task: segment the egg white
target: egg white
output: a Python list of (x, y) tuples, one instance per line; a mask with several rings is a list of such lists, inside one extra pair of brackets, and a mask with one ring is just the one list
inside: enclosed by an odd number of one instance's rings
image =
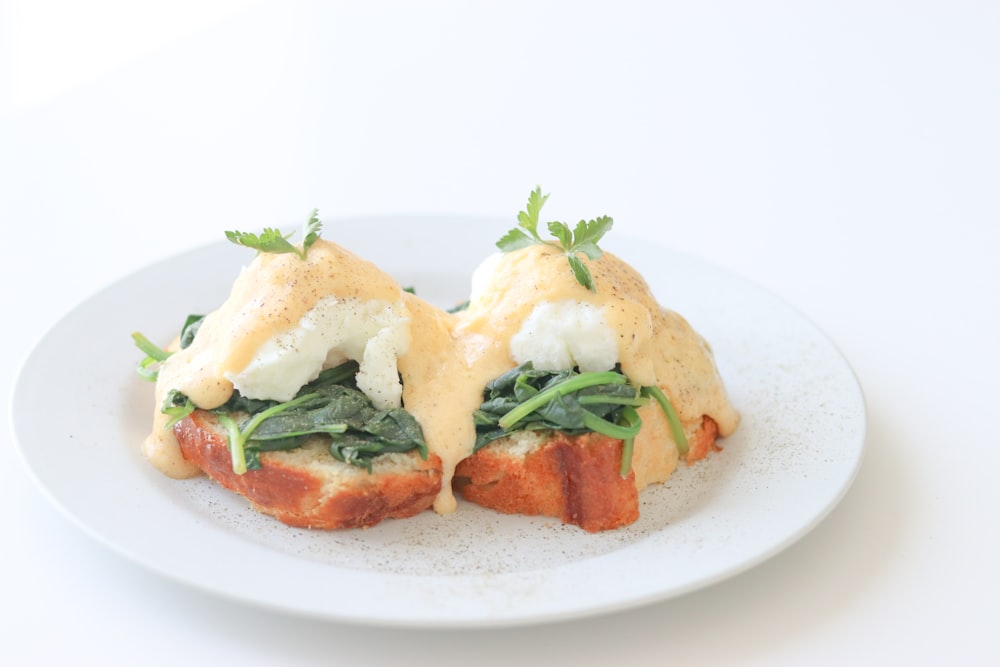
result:
[(356, 380), (359, 388), (377, 408), (384, 409), (401, 406), (402, 387), (399, 378), (397, 360), (408, 349), (410, 337), (410, 320), (405, 304), (328, 296), (322, 299), (302, 317), (297, 326), (272, 336), (261, 345), (248, 365), (237, 373), (227, 373), (226, 377), (242, 395), (250, 398), (290, 401), (302, 386), (315, 379), (323, 369), (352, 359), (360, 363)]
[(603, 308), (574, 300), (562, 300), (554, 302), (545, 301), (535, 305), (518, 330), (510, 339), (510, 350), (512, 358), (519, 364), (531, 361), (537, 370), (560, 370), (578, 367), (583, 372), (598, 372), (612, 369), (618, 361), (617, 337), (604, 316)]

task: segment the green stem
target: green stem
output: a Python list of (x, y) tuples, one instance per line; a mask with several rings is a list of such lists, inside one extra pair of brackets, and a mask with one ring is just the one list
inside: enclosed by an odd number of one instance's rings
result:
[(231, 463), (234, 473), (241, 475), (247, 472), (246, 459), (244, 445), (245, 439), (236, 421), (228, 415), (220, 413), (218, 416), (220, 422), (225, 428), (228, 434), (227, 441), (231, 456)]
[(140, 378), (154, 383), (158, 377), (158, 370), (155, 368), (151, 368), (154, 364), (158, 363), (157, 360), (151, 357), (147, 356), (137, 364), (136, 371)]
[(636, 407), (644, 405), (648, 402), (648, 398), (643, 396), (630, 397), (620, 396), (611, 396), (600, 394), (577, 396), (577, 400), (580, 405), (585, 405), (602, 404), (631, 406)]
[(660, 406), (667, 419), (671, 434), (681, 456), (686, 456), (688, 452), (688, 443), (679, 417), (669, 399), (659, 387), (655, 386), (646, 386), (642, 388), (642, 394), (650, 396), (655, 399)]
[(620, 467), (620, 476), (626, 478), (631, 470), (634, 447), (634, 440), (641, 426), (641, 420), (637, 412), (632, 407), (627, 407), (622, 412), (622, 419), (631, 427), (635, 429), (636, 433), (631, 437), (623, 439), (623, 444), (622, 457)]
[(226, 429), (228, 435), (227, 440), (231, 455), (233, 473), (240, 475), (245, 473), (247, 469), (245, 450), (245, 445), (256, 428), (266, 419), (289, 408), (302, 404), (317, 397), (319, 393), (310, 393), (287, 402), (279, 404), (258, 413), (251, 418), (242, 429), (233, 418), (224, 413), (217, 413), (220, 421)]
[(623, 440), (633, 438), (637, 435), (639, 428), (639, 424), (621, 425), (610, 422), (587, 411), (584, 411), (583, 416), (584, 425), (591, 431), (596, 432), (617, 439)]
[(131, 335), (137, 347), (148, 356), (156, 361), (161, 362), (165, 360), (172, 354), (153, 343), (140, 332), (133, 332)]
[(288, 409), (299, 405), (320, 396), (320, 393), (313, 392), (296, 398), (290, 401), (273, 406), (254, 415), (243, 428), (241, 434), (244, 441), (249, 439), (254, 430), (264, 421), (270, 417)]

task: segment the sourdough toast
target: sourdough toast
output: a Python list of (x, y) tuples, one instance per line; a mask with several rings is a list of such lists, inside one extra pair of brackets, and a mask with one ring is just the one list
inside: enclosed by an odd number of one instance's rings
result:
[(212, 412), (197, 410), (173, 426), (184, 457), (222, 486), (245, 497), (255, 510), (273, 516), (288, 525), (305, 528), (330, 529), (373, 526), (385, 519), (410, 517), (430, 508), (442, 484), (441, 460), (433, 453), (424, 461), (416, 451), (384, 454), (374, 458), (371, 471), (339, 461), (330, 454), (328, 444), (322, 437), (316, 437), (297, 449), (261, 453), (260, 467), (238, 475), (233, 470), (226, 432)]
[[(557, 431), (523, 431), (492, 442), (461, 462), (455, 472), (455, 489), (468, 501), (503, 513), (551, 516), (590, 532), (609, 530), (633, 523), (639, 516), (639, 491), (634, 468), (625, 477), (620, 474), (623, 442), (594, 432), (573, 436)], [(692, 464), (717, 447), (718, 428), (714, 420), (706, 416), (699, 423), (689, 426), (688, 449), (685, 460)]]

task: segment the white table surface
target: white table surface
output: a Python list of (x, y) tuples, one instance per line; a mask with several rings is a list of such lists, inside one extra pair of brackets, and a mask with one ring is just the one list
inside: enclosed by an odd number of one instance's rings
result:
[[(538, 182), (549, 192), (552, 216), (614, 215), (617, 232), (667, 245), (730, 269), (782, 297), (825, 331), (850, 361), (865, 391), (869, 414), (866, 458), (851, 490), (824, 522), (788, 550), (742, 575), (674, 600), (595, 618), (523, 628), (440, 631), (370, 628), (308, 620), (241, 606), (165, 580), (98, 544), (55, 509), (25, 473), (7, 428), (0, 431), (0, 520), (7, 534), (0, 556), (1, 664), (486, 665), (536, 664), (841, 665), (999, 665), (1000, 443), (992, 428), (1000, 396), (996, 334), (1000, 319), (1000, 4), (983, 2), (423, 3), (180, 2), (147, 7), (107, 0), (84, 4), (25, 0), (0, 4), (0, 217), (3, 233), (0, 298), (5, 315), (0, 392), (8, 405), (17, 369), (35, 341), (66, 312), (98, 289), (154, 261), (220, 238), (224, 228), (285, 224), (317, 206), (326, 218), (389, 214), (513, 215)], [(66, 350), (67, 373), (87, 350)]]

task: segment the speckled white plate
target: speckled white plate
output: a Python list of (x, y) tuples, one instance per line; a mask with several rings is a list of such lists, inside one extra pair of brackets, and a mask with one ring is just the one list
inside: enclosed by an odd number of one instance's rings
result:
[[(139, 355), (128, 336), (136, 329), (159, 341), (174, 335), (188, 313), (212, 310), (224, 299), (237, 270), (253, 253), (223, 241), (155, 264), (103, 290), (68, 314), (36, 345), (19, 374), (11, 406), (12, 427), (23, 459), (42, 489), (63, 512), (95, 538), (125, 556), (175, 580), (237, 600), (307, 616), (360, 623), (428, 627), (498, 626), (541, 622), (603, 613), (670, 598), (736, 575), (778, 553), (810, 530), (836, 505), (854, 479), (864, 448), (865, 410), (861, 390), (847, 362), (820, 331), (781, 301), (725, 271), (663, 248), (627, 239), (617, 230), (602, 244), (643, 271), (662, 303), (686, 316), (714, 347), (719, 368), (744, 419), (737, 433), (723, 442), (724, 450), (694, 467), (680, 469), (667, 483), (643, 492), (640, 521), (624, 529), (593, 535), (550, 519), (499, 515), (462, 502), (454, 515), (425, 514), (363, 530), (316, 532), (294, 529), (250, 511), (242, 500), (203, 479), (173, 482), (153, 470), (138, 451), (153, 414), (152, 386), (137, 379), (133, 370)], [(448, 306), (464, 299), (469, 274), (511, 223), (499, 220), (395, 218), (326, 223), (324, 234), (377, 263), (429, 300)], [(61, 404), (59, 420), (52, 420), (47, 401), (52, 376), (60, 376), (61, 392), (79, 400)], [(465, 238), (461, 255), (438, 241)], [(67, 362), (66, 349), (87, 351)]]

